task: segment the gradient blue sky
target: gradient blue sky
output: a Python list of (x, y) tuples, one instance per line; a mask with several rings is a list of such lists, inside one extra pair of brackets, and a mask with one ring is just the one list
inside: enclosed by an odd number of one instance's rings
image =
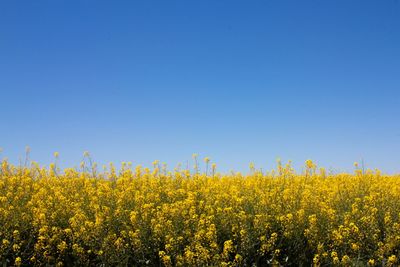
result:
[(0, 145), (4, 150), (3, 155), (15, 162), (24, 155), (25, 145), (32, 147), (31, 158), (45, 164), (53, 161), (53, 151), (59, 151), (61, 165), (66, 166), (79, 165), (83, 151), (88, 150), (99, 163), (128, 161), (149, 166), (156, 158), (171, 165), (191, 159), (192, 153), (211, 157), (222, 171), (234, 170), (245, 171), (250, 161), (265, 169), (273, 168), (278, 157), (285, 161), (291, 159), (299, 170), (307, 158), (315, 159), (318, 164), (337, 171), (353, 169), (353, 162), (363, 158), (367, 167), (378, 167), (387, 172), (400, 172), (400, 2), (396, 0), (381, 0), (289, 1), (285, 0), (223, 1), (102, 1), (44, 0), (27, 1), (5, 0), (0, 2)]

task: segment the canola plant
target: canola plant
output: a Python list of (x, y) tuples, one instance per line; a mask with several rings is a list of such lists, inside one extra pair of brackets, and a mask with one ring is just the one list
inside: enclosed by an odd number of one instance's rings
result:
[(181, 170), (167, 171), (166, 167), (156, 162), (152, 168), (132, 167), (124, 162), (118, 171), (113, 165), (98, 173), (95, 164), (90, 167), (82, 163), (81, 168), (60, 170), (55, 163), (46, 168), (32, 162), (29, 167), (12, 165), (5, 160), (0, 163), (0, 265), (5, 266), (350, 266), (398, 266), (400, 253), (400, 175), (384, 175), (377, 171), (363, 171), (356, 167), (354, 174), (328, 174), (322, 169), (318, 170), (312, 161), (306, 161), (305, 172), (297, 175), (290, 165), (278, 164), (277, 170), (265, 174), (251, 166), (251, 173), (247, 175), (236, 173), (225, 175), (217, 173), (215, 164), (209, 165), (210, 160), (205, 158), (207, 169), (204, 173), (199, 173), (196, 160), (195, 171)]

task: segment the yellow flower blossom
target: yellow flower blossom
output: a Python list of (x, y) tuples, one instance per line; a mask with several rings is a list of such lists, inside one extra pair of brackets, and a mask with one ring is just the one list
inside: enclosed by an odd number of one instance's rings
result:
[(200, 172), (196, 156), (196, 173), (188, 169), (177, 168), (170, 173), (165, 165), (155, 161), (153, 170), (142, 166), (132, 167), (126, 162), (118, 169), (112, 164), (101, 172), (93, 172), (89, 170), (93, 163), (88, 167), (89, 155), (85, 153), (82, 169), (74, 168), (59, 170), (55, 163), (45, 168), (36, 163), (29, 166), (15, 166), (6, 161), (1, 161), (0, 176), (0, 257), (12, 265), (61, 266), (65, 265), (88, 266), (97, 265), (114, 266), (120, 263), (136, 266), (160, 264), (164, 266), (250, 266), (260, 264), (255, 259), (266, 260), (262, 264), (280, 266), (310, 265), (319, 266), (350, 266), (354, 261), (361, 266), (376, 266), (383, 262), (388, 266), (398, 266), (396, 250), (400, 241), (400, 175), (388, 175), (375, 171), (365, 171), (365, 175), (353, 174), (328, 174), (323, 171), (317, 172), (315, 164), (310, 160), (306, 161), (307, 172), (298, 174), (287, 164), (278, 163), (278, 169), (273, 172), (257, 172), (253, 164), (250, 174), (232, 173), (227, 174), (216, 173), (216, 163), (211, 164), (212, 172), (208, 173), (210, 160), (205, 157), (206, 171)]
[(22, 259), (20, 257), (16, 257), (15, 262), (14, 261), (15, 266), (20, 266), (22, 262)]

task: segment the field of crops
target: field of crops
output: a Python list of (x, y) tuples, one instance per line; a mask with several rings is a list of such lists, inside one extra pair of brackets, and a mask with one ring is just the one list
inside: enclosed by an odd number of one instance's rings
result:
[[(397, 266), (400, 254), (400, 176), (387, 176), (375, 171), (362, 171), (356, 167), (354, 174), (328, 174), (322, 169), (318, 169), (311, 161), (307, 161), (304, 174), (295, 174), (290, 165), (279, 165), (275, 171), (263, 174), (252, 166), (249, 175), (234, 174), (224, 175), (217, 173), (215, 164), (204, 170), (182, 170), (178, 168), (170, 172), (156, 161), (152, 168), (132, 167), (126, 163), (117, 171), (112, 165), (100, 172), (93, 166), (82, 164), (81, 169), (71, 169), (59, 170), (56, 163), (44, 168), (34, 163), (26, 167), (14, 166), (3, 160), (0, 173), (0, 264), (10, 266), (46, 265), (57, 266), (269, 266), (333, 266)], [(207, 168), (210, 162), (206, 159)]]

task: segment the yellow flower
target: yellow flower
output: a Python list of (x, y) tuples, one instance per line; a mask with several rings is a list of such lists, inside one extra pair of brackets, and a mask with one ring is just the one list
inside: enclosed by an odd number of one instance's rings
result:
[(340, 262), (339, 258), (337, 257), (333, 257), (333, 261), (332, 259), (333, 263), (334, 264), (339, 264)]
[(342, 260), (342, 263), (346, 264), (350, 263), (350, 257), (347, 255), (345, 255), (343, 256), (341, 262)]
[(4, 247), (7, 247), (10, 243), (11, 242), (6, 239), (3, 239), (3, 243), (2, 241)]
[(320, 259), (318, 254), (316, 254), (313, 259), (313, 262), (315, 265), (318, 264)]
[(64, 241), (63, 241), (57, 246), (58, 250), (62, 252), (66, 250), (67, 246), (66, 242)]
[(255, 165), (252, 161), (249, 165), (249, 169), (252, 170), (256, 169), (255, 168)]
[(359, 250), (359, 246), (355, 243), (351, 243), (353, 244), (351, 246), (352, 250), (357, 251)]
[(236, 254), (235, 257), (235, 262), (240, 263), (243, 261), (243, 257), (239, 254)]
[(18, 230), (14, 230), (13, 232), (13, 236), (14, 238), (18, 238), (19, 236), (19, 231)]
[(388, 263), (391, 264), (393, 264), (397, 262), (397, 257), (395, 255), (391, 255), (388, 259)]
[(305, 164), (306, 162), (306, 166), (308, 169), (312, 169), (314, 166), (314, 164), (312, 160), (308, 159), (309, 160), (306, 160)]
[[(0, 231), (0, 255), (10, 257), (9, 265), (60, 265), (69, 253), (72, 265), (99, 265), (110, 266), (129, 257), (137, 259), (149, 256), (153, 259), (136, 262), (140, 265), (152, 265), (154, 256), (154, 247), (162, 247), (157, 261), (164, 266), (242, 266), (252, 261), (248, 255), (268, 260), (269, 265), (286, 265), (295, 261), (299, 265), (311, 261), (304, 253), (315, 250), (312, 265), (350, 266), (354, 263), (364, 266), (375, 266), (383, 262), (388, 266), (398, 266), (396, 247), (400, 240), (400, 224), (398, 220), (400, 207), (400, 175), (383, 175), (376, 172), (368, 172), (364, 175), (343, 173), (329, 175), (317, 171), (313, 161), (306, 162), (307, 169), (305, 173), (297, 174), (287, 165), (280, 164), (277, 172), (251, 172), (245, 175), (237, 172), (215, 175), (215, 162), (211, 166), (214, 172), (200, 174), (178, 168), (169, 173), (166, 166), (156, 161), (154, 170), (139, 166), (131, 168), (127, 162), (118, 170), (114, 164), (100, 172), (91, 172), (86, 164), (91, 160), (85, 158), (83, 165), (85, 171), (75, 168), (67, 168), (54, 174), (50, 168), (58, 168), (55, 163), (46, 168), (35, 163), (28, 167), (20, 167), (3, 160), (0, 165), (0, 218), (7, 219)], [(297, 254), (282, 248), (298, 247), (298, 240), (305, 239), (304, 250)], [(381, 228), (381, 219), (385, 224), (385, 233)], [(35, 243), (28, 242), (34, 236)], [(364, 243), (370, 249), (363, 250)], [(210, 160), (205, 158), (208, 167)]]
[(20, 247), (18, 244), (14, 244), (13, 247), (12, 246), (14, 252), (15, 252), (19, 251)]
[(15, 260), (15, 264), (14, 262), (15, 266), (20, 266), (22, 262), (22, 259), (19, 257), (18, 256)]

